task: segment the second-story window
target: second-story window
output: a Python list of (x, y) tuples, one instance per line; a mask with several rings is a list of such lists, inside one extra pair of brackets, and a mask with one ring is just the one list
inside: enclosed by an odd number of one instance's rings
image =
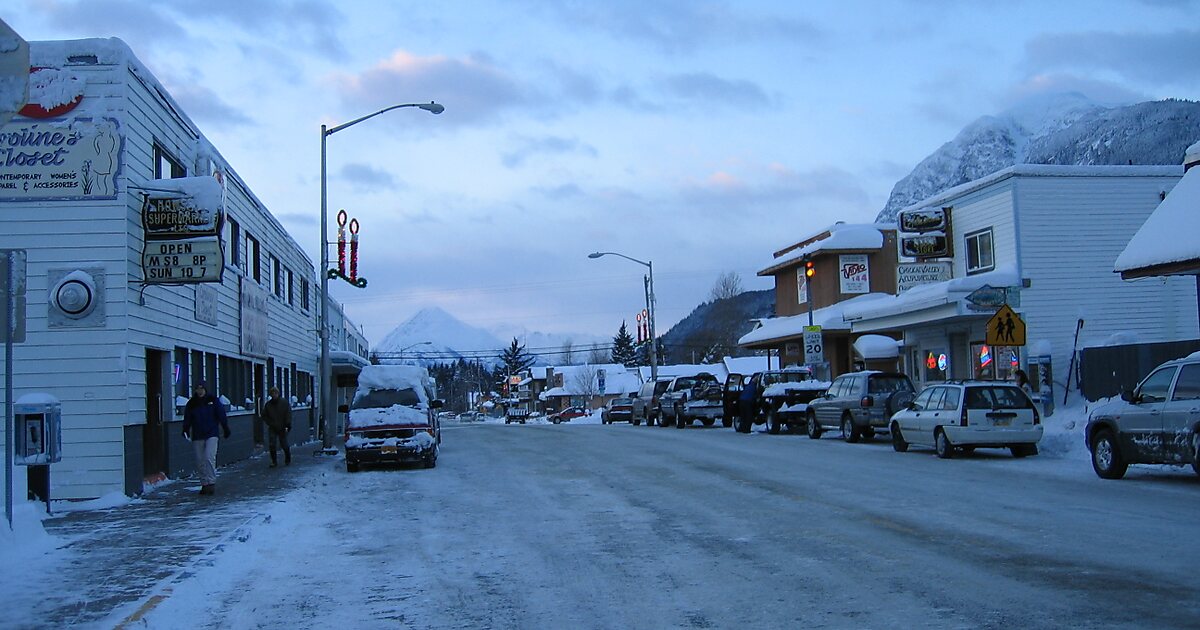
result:
[(155, 142), (153, 149), (154, 169), (154, 179), (181, 178), (186, 177), (187, 173), (186, 169), (179, 160), (174, 157), (164, 148)]
[(257, 282), (261, 282), (261, 255), (259, 242), (247, 233), (247, 263), (250, 267), (250, 276)]
[(280, 260), (272, 255), (273, 282), (274, 292), (277, 297), (284, 298), (284, 277), (281, 266)]
[(286, 298), (289, 305), (294, 305), (294, 277), (293, 273), (290, 269), (286, 269), (286, 292), (287, 296)]
[(301, 278), (301, 309), (306, 312), (309, 310), (309, 282), (307, 278)]
[(993, 248), (993, 236), (991, 227), (986, 229), (971, 233), (965, 234), (966, 252), (966, 271), (967, 275), (990, 271), (995, 268)]
[(239, 223), (231, 217), (227, 217), (227, 222), (229, 226), (229, 240), (227, 246), (229, 250), (229, 264), (234, 267), (241, 267), (240, 262), (241, 246), (240, 248), (241, 231)]

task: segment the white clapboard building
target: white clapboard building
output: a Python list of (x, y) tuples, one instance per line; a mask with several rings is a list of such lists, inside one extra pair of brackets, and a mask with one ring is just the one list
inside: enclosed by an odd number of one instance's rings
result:
[[(55, 398), (61, 405), (62, 460), (38, 471), (17, 467), (13, 480), (22, 501), (25, 485), (48, 484), (51, 499), (91, 498), (113, 492), (140, 493), (145, 479), (186, 476), (192, 472), (192, 452), (180, 435), (181, 410), (192, 385), (201, 380), (228, 402), (233, 437), (222, 442), (219, 463), (247, 457), (263, 437), (253, 412), (269, 387), (276, 384), (295, 406), (294, 440), (315, 438), (318, 424), (311, 410), (318, 359), (316, 279), (313, 262), (207, 140), (185, 112), (123, 42), (114, 38), (31, 43), (30, 103), (0, 131), (0, 248), (24, 251), (23, 338), (14, 347), (13, 378), (16, 400)], [(334, 350), (347, 347), (365, 356), (366, 343), (350, 324), (338, 320)]]

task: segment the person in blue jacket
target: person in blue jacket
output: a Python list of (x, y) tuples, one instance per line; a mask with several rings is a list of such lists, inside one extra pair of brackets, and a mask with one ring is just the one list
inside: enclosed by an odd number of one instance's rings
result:
[(196, 462), (196, 468), (202, 484), (200, 495), (215, 495), (216, 469), (215, 471), (218, 442), (218, 431), (222, 429), (224, 438), (228, 439), (231, 434), (223, 404), (214, 396), (206, 392), (206, 383), (200, 382), (194, 387), (193, 395), (185, 405), (183, 427), (183, 437), (192, 441)]

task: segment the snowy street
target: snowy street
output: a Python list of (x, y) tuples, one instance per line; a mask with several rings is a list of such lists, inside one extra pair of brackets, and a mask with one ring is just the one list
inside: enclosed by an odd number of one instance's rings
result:
[[(1200, 549), (1191, 543), (1200, 514), (1191, 469), (1153, 467), (1133, 470), (1125, 482), (1101, 481), (1083, 461), (1038, 457), (1016, 460), (1005, 452), (983, 450), (962, 459), (940, 460), (927, 450), (896, 454), (885, 440), (851, 446), (830, 435), (815, 442), (803, 436), (740, 435), (726, 429), (473, 424), (448, 426), (437, 469), (371, 470), (349, 475), (338, 460), (324, 460), (297, 470), (296, 489), (256, 507), (261, 513), (238, 534), (143, 603), (130, 627), (412, 627), (416, 628), (917, 627), (1193, 627), (1200, 624)], [(133, 606), (109, 618), (114, 623), (131, 618)]]

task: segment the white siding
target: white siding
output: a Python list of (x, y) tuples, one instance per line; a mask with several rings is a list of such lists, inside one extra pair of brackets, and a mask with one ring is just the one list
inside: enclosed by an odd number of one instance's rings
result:
[(1198, 337), (1196, 287), (1194, 278), (1151, 279), (1129, 282), (1113, 272), (1114, 261), (1132, 236), (1158, 204), (1160, 192), (1171, 190), (1179, 177), (1022, 177), (1018, 183), (1017, 206), (1021, 237), (1021, 274), (1032, 286), (1021, 291), (1021, 311), (1027, 323), (1028, 350), (1033, 350), (1039, 342), (1049, 342), (1054, 360), (1055, 380), (1062, 384), (1067, 376), (1077, 320), (1081, 317), (1085, 320), (1079, 347), (1099, 344), (1116, 332), (1134, 332), (1143, 343)]
[(992, 229), (993, 257), (996, 268), (1015, 264), (1017, 259), (1016, 236), (1013, 218), (1013, 193), (1012, 178), (955, 201), (951, 212), (954, 248), (953, 267), (953, 277), (966, 277), (967, 246), (966, 235), (988, 228)]

